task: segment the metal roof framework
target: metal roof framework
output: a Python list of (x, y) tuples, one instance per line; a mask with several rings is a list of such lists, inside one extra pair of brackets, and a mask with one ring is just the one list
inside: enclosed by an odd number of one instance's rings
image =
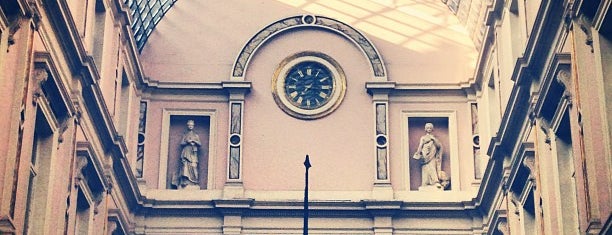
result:
[(129, 8), (131, 12), (132, 22), (131, 27), (133, 31), (137, 47), (140, 53), (155, 27), (160, 21), (165, 14), (178, 0), (124, 0), (124, 2)]

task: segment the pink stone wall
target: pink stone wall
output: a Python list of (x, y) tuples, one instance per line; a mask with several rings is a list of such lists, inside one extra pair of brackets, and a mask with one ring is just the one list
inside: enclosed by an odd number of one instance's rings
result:
[[(222, 81), (228, 79), (234, 61), (247, 41), (259, 31), (275, 21), (291, 16), (306, 14), (322, 15), (336, 19), (354, 27), (371, 40), (382, 56), (388, 69), (388, 75), (391, 80), (409, 83), (452, 83), (465, 82), (472, 76), (477, 57), (477, 52), (462, 25), (443, 3), (439, 1), (424, 2), (415, 0), (396, 3), (389, 1), (352, 1), (344, 6), (337, 6), (337, 1), (315, 1), (311, 2), (291, 1), (228, 1), (179, 1), (169, 10), (150, 36), (141, 54), (143, 66), (149, 79), (161, 81), (202, 82)], [(319, 39), (306, 44), (324, 44)], [(295, 47), (303, 46), (296, 43)]]
[[(279, 35), (263, 47), (252, 59), (245, 78), (253, 83), (253, 88), (250, 94), (246, 97), (244, 123), (244, 184), (246, 189), (280, 190), (298, 190), (303, 187), (304, 158), (306, 154), (310, 154), (313, 166), (311, 170), (311, 187), (315, 190), (367, 190), (371, 188), (375, 175), (373, 158), (374, 150), (374, 112), (371, 99), (365, 89), (365, 82), (371, 80), (372, 73), (367, 62), (357, 47), (345, 38), (328, 31), (296, 30)], [(347, 82), (347, 91), (342, 104), (334, 113), (320, 119), (306, 121), (294, 118), (284, 113), (272, 99), (271, 80), (274, 72), (284, 58), (302, 51), (316, 51), (324, 53), (335, 59), (345, 71)]]
[[(351, 41), (337, 33), (312, 26), (283, 32), (273, 36), (255, 51), (249, 62), (244, 79), (252, 83), (252, 90), (245, 98), (244, 116), (242, 173), (245, 190), (299, 190), (303, 189), (304, 156), (309, 153), (311, 159), (311, 189), (316, 190), (371, 190), (375, 177), (374, 112), (371, 96), (366, 92), (365, 84), (373, 79), (371, 67), (364, 53)], [(472, 75), (477, 53), (473, 44), (456, 18), (442, 2), (422, 3), (416, 0), (401, 4), (364, 1), (353, 1), (345, 7), (331, 7), (324, 4), (338, 4), (330, 1), (298, 3), (291, 1), (179, 1), (164, 17), (150, 36), (141, 54), (141, 59), (146, 76), (152, 81), (190, 83), (219, 82), (229, 80), (233, 63), (247, 41), (267, 25), (286, 17), (305, 14), (321, 15), (334, 18), (354, 27), (370, 39), (384, 60), (389, 80), (404, 84), (455, 84), (468, 81)], [(271, 86), (273, 73), (283, 59), (301, 51), (315, 51), (329, 55), (341, 65), (347, 77), (347, 91), (344, 101), (336, 111), (324, 118), (306, 121), (291, 117), (283, 112), (273, 100)], [(422, 105), (391, 104), (389, 110), (391, 180), (395, 189), (406, 190), (406, 150), (402, 149), (401, 115), (403, 111), (419, 109), (435, 110), (439, 108), (457, 111), (458, 136), (471, 136), (471, 122), (468, 101), (439, 102), (434, 96), (424, 102), (436, 102), (437, 107)], [(207, 103), (202, 106), (211, 105), (220, 111), (218, 117), (217, 145), (215, 172), (216, 188), (225, 183), (227, 158), (227, 103)], [(161, 126), (161, 109), (165, 107), (188, 107), (188, 102), (150, 102), (147, 127), (147, 156), (159, 154), (160, 131), (154, 127)], [(462, 178), (461, 188), (467, 187), (473, 178), (473, 157), (470, 138), (462, 138), (459, 149)], [(154, 157), (145, 163), (145, 176), (148, 185), (156, 187), (158, 166)]]

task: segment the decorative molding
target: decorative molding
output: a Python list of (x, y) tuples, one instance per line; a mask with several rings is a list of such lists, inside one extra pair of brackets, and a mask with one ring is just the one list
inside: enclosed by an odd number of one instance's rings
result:
[(388, 131), (389, 127), (388, 120), (388, 102), (374, 102), (374, 110), (375, 116), (374, 120), (375, 130), (374, 142), (376, 147), (375, 148), (376, 164), (375, 162), (376, 170), (376, 181), (390, 182), (389, 153), (389, 146)]
[(282, 19), (267, 26), (252, 37), (244, 46), (234, 63), (232, 70), (232, 77), (237, 80), (243, 80), (251, 57), (265, 42), (284, 31), (301, 27), (308, 27), (326, 29), (340, 34), (350, 40), (358, 46), (364, 54), (370, 63), (372, 71), (373, 77), (379, 79), (386, 80), (386, 69), (382, 58), (372, 42), (361, 33), (352, 27), (340, 21), (328, 17), (311, 15), (299, 15)]
[(242, 154), (243, 150), (242, 146), (243, 140), (242, 141), (243, 128), (244, 101), (230, 101), (229, 106), (229, 121), (228, 150), (227, 180), (230, 181), (236, 181), (240, 182), (242, 179)]

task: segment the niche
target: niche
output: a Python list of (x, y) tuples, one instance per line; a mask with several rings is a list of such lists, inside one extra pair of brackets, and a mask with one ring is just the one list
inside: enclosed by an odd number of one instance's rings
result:
[[(208, 185), (208, 174), (210, 139), (210, 126), (211, 120), (210, 116), (180, 115), (170, 115), (169, 119), (169, 123), (167, 131), (167, 158), (165, 180), (165, 189), (181, 189), (185, 188), (198, 189), (207, 189)], [(191, 151), (198, 151), (194, 153), (197, 157), (197, 172), (196, 177), (191, 179), (196, 181), (197, 185), (193, 185), (189, 187), (181, 187), (182, 165), (181, 154), (185, 145), (181, 145), (183, 138), (188, 131), (187, 126), (189, 120), (193, 120), (193, 131), (198, 137), (201, 144), (196, 148), (191, 148)]]

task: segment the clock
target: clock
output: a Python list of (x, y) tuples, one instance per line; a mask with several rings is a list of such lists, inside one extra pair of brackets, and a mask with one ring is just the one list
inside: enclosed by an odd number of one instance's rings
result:
[(302, 52), (291, 56), (283, 60), (275, 72), (272, 81), (272, 91), (274, 99), (279, 107), (286, 113), (294, 117), (302, 119), (316, 119), (327, 115), (334, 111), (340, 104), (344, 96), (346, 88), (346, 81), (344, 73), (338, 63), (330, 57), (322, 53), (316, 52)]
[(320, 63), (311, 61), (306, 61), (295, 65), (289, 71), (284, 80), (284, 94), (293, 105), (302, 109), (311, 110), (319, 108), (329, 102), (334, 89), (333, 77), (329, 69)]

